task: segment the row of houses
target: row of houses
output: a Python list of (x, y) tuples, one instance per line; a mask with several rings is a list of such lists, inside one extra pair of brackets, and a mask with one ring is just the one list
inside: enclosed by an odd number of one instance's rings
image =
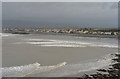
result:
[(74, 34), (88, 34), (101, 35), (118, 35), (118, 30), (117, 29), (115, 30), (107, 30), (101, 29), (103, 30), (97, 29), (84, 29), (86, 28), (80, 29), (67, 29), (69, 28), (65, 29), (64, 28), (62, 29), (54, 29), (56, 28), (51, 29), (47, 29), (41, 28), (43, 29), (39, 28), (35, 29), (29, 28), (16, 28), (12, 29), (8, 28), (3, 28), (3, 31), (8, 32), (15, 32), (19, 31), (24, 32), (37, 32), (35, 33), (40, 32), (38, 33), (42, 32), (45, 33), (43, 32), (48, 33), (61, 33)]

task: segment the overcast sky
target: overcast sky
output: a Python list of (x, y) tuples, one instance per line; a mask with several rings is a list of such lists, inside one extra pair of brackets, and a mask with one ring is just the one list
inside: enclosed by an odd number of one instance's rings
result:
[(119, 2), (119, 0), (0, 0), (0, 1), (5, 2)]
[(50, 27), (86, 27), (96, 27), (101, 28), (99, 27), (106, 28), (110, 28), (117, 27), (118, 25), (118, 12), (116, 6), (117, 8), (117, 3), (111, 2), (112, 3), (108, 2), (107, 3), (99, 2), (84, 2), (86, 3), (78, 2), (42, 2), (11, 2), (5, 3), (4, 1), (2, 8), (3, 26), (11, 26), (16, 27), (14, 26), (21, 27), (41, 27), (41, 28), (45, 27), (49, 28)]

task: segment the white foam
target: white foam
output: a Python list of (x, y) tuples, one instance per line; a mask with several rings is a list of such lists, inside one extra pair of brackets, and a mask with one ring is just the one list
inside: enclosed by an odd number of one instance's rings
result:
[(32, 44), (38, 45), (41, 44), (53, 44), (53, 42), (27, 42), (25, 43)]
[(106, 45), (99, 45), (93, 44), (95, 45), (91, 45), (89, 46), (98, 47), (103, 47), (114, 48), (118, 48), (118, 45), (108, 45), (110, 44)]
[(23, 76), (22, 77), (24, 76), (35, 77), (35, 74), (39, 74), (39, 77), (59, 77), (71, 75), (83, 72), (88, 71), (99, 69), (110, 65), (112, 64), (112, 59), (115, 57), (111, 55), (106, 55), (106, 56), (98, 60), (95, 60), (97, 59), (88, 62), (84, 62), (76, 64), (67, 64), (66, 66), (66, 62), (63, 62), (61, 65), (61, 63), (57, 65), (49, 66), (38, 66), (41, 64), (37, 63), (28, 65), (15, 67), (2, 68), (2, 76), (5, 77), (19, 77)]
[(87, 42), (74, 41), (62, 41), (58, 40), (58, 42), (64, 43), (68, 44), (66, 43), (71, 44), (81, 44), (85, 45), (92, 44)]
[(27, 42), (25, 43), (30, 44), (37, 45), (47, 47), (87, 47), (82, 44), (89, 44), (87, 43), (82, 43), (80, 44), (76, 42), (62, 41), (60, 41), (56, 40), (55, 42), (55, 40), (52, 42), (43, 42), (45, 41), (41, 42), (43, 41), (39, 42)]
[(40, 64), (39, 63), (36, 63), (32, 64), (23, 66), (9, 67), (2, 68), (2, 76), (5, 77), (21, 77), (27, 73), (31, 73), (30, 72), (35, 70), (38, 69), (38, 68)]
[(55, 40), (44, 39), (27, 39), (25, 40), (34, 41), (39, 41), (37, 42), (42, 41), (57, 41)]
[(4, 77), (24, 77), (28, 75), (37, 73), (46, 72), (57, 68), (62, 66), (66, 65), (66, 62), (62, 62), (62, 63), (52, 66), (40, 66), (40, 64), (38, 63), (36, 63), (28, 65), (22, 66), (10, 67), (6, 67), (1, 69), (2, 71), (2, 73), (1, 72), (0, 75), (1, 73), (3, 78)]
[[(30, 41), (26, 42), (27, 44), (39, 45), (39, 46), (44, 46), (44, 47), (47, 46), (48, 47), (48, 46), (50, 47), (50, 46), (53, 47), (54, 46), (55, 47), (56, 46), (56, 47), (87, 47), (90, 46), (90, 47), (107, 47), (107, 48), (118, 48), (118, 45), (117, 44), (109, 44), (109, 43), (104, 43), (104, 42), (82, 42), (82, 41), (51, 40), (51, 39), (29, 39)], [(31, 41), (32, 40), (32, 41)]]
[[(108, 66), (112, 63), (112, 59), (111, 61), (112, 57), (110, 56), (111, 55), (107, 56), (96, 61), (87, 62), (83, 63), (75, 64), (68, 64), (59, 68), (46, 72), (45, 72), (38, 74), (40, 78), (41, 77), (59, 77), (72, 75), (84, 72), (89, 71), (90, 71), (102, 68)], [(34, 78), (34, 75), (31, 75), (31, 78), (33, 76)], [(38, 70), (39, 72), (39, 69)]]
[(40, 46), (51, 47), (85, 47), (87, 46), (77, 45), (42, 45)]
[(13, 36), (15, 35), (8, 33), (0, 33), (0, 36), (4, 37)]

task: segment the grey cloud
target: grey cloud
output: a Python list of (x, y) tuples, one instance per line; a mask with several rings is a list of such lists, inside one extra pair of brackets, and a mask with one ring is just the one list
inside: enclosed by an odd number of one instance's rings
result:
[(32, 27), (33, 26), (41, 26), (41, 27), (45, 25), (56, 25), (54, 24), (63, 25), (79, 26), (94, 27), (101, 27), (99, 26), (106, 27), (117, 27), (117, 15), (118, 13), (116, 8), (112, 9), (111, 6), (116, 4), (117, 3), (109, 2), (105, 3), (101, 2), (102, 3), (96, 2), (89, 2), (85, 3), (81, 2), (61, 2), (37, 2), (39, 3), (34, 2), (30, 3), (31, 2), (18, 2), (14, 3), (10, 2), (12, 3), (3, 3), (3, 25), (6, 26), (10, 25), (15, 26), (19, 26), (17, 25), (24, 26), (28, 26), (28, 25)]

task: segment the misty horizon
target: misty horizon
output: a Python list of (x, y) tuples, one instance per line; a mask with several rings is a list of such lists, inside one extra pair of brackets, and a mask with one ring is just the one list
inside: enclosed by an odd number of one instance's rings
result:
[(3, 27), (22, 27), (33, 28), (31, 27), (40, 28), (117, 28), (118, 26), (118, 12), (117, 8), (113, 8), (114, 4), (118, 4), (114, 2), (84, 2), (86, 3), (82, 2), (37, 2), (3, 2), (2, 7), (2, 23)]

